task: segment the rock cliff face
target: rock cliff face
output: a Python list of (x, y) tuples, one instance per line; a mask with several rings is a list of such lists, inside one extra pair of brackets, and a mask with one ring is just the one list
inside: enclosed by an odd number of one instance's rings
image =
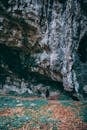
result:
[(15, 1), (11, 0), (4, 1), (6, 0), (0, 0), (0, 65), (1, 71), (7, 71), (12, 74), (13, 73), (21, 75), (21, 77), (26, 75), (27, 78), (29, 72), (35, 72), (38, 74), (44, 75), (53, 80), (56, 81), (62, 82), (65, 90), (69, 91), (73, 91), (74, 89), (77, 93), (81, 93), (83, 92), (83, 88), (87, 85), (87, 40), (86, 42), (87, 36), (87, 1), (85, 0), (13, 0)]

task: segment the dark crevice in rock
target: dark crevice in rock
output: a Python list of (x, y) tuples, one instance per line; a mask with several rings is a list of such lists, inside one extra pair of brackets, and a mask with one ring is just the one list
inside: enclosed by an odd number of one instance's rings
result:
[(80, 41), (78, 49), (78, 54), (81, 62), (86, 63), (87, 61), (87, 34), (85, 34)]
[(7, 8), (9, 7), (8, 1), (10, 0), (0, 0), (0, 3), (2, 3), (6, 9)]
[(64, 4), (67, 0), (58, 0), (59, 2)]
[(87, 16), (87, 0), (82, 0), (80, 1), (82, 13)]

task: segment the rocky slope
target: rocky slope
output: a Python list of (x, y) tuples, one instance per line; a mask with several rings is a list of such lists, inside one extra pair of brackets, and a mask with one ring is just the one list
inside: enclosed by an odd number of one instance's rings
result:
[(52, 79), (52, 80), (62, 82), (65, 90), (70, 91), (75, 91), (78, 93), (83, 93), (83, 92), (87, 93), (87, 40), (86, 42), (87, 36), (87, 4), (86, 0), (13, 0), (15, 1), (10, 0), (4, 1), (6, 0), (0, 0), (0, 68), (1, 74), (8, 72), (12, 75), (14, 73), (18, 75), (21, 75), (21, 77), (28, 77), (28, 73), (30, 72), (34, 72), (38, 74), (40, 74)]

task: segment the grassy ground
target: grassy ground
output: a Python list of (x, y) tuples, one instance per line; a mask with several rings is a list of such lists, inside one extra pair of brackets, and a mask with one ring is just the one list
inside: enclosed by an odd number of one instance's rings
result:
[(34, 97), (29, 97), (29, 98), (7, 95), (0, 95), (0, 130), (87, 130), (87, 103), (85, 102), (76, 102), (69, 99), (70, 100), (48, 100), (40, 98)]

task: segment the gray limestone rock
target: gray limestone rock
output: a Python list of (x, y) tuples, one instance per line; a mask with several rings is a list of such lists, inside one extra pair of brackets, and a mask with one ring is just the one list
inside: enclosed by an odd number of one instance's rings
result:
[[(40, 74), (45, 75), (53, 80), (62, 82), (65, 90), (69, 91), (73, 91), (74, 88), (77, 94), (78, 93), (82, 93), (83, 89), (83, 86), (87, 84), (87, 40), (86, 42), (87, 36), (87, 4), (86, 0), (31, 0), (9, 0), (6, 2), (2, 0), (0, 2), (0, 65), (1, 67), (3, 63), (5, 68), (7, 64), (7, 68), (12, 72), (19, 72), (18, 70), (22, 71), (26, 68), (27, 72), (29, 70), (33, 72), (36, 72)], [(11, 50), (7, 52), (7, 53), (13, 57), (9, 57), (7, 61), (3, 53), (2, 49)], [(8, 63), (11, 58), (15, 58), (16, 60), (9, 65)], [(17, 69), (15, 69), (14, 65), (12, 66), (15, 62)]]

